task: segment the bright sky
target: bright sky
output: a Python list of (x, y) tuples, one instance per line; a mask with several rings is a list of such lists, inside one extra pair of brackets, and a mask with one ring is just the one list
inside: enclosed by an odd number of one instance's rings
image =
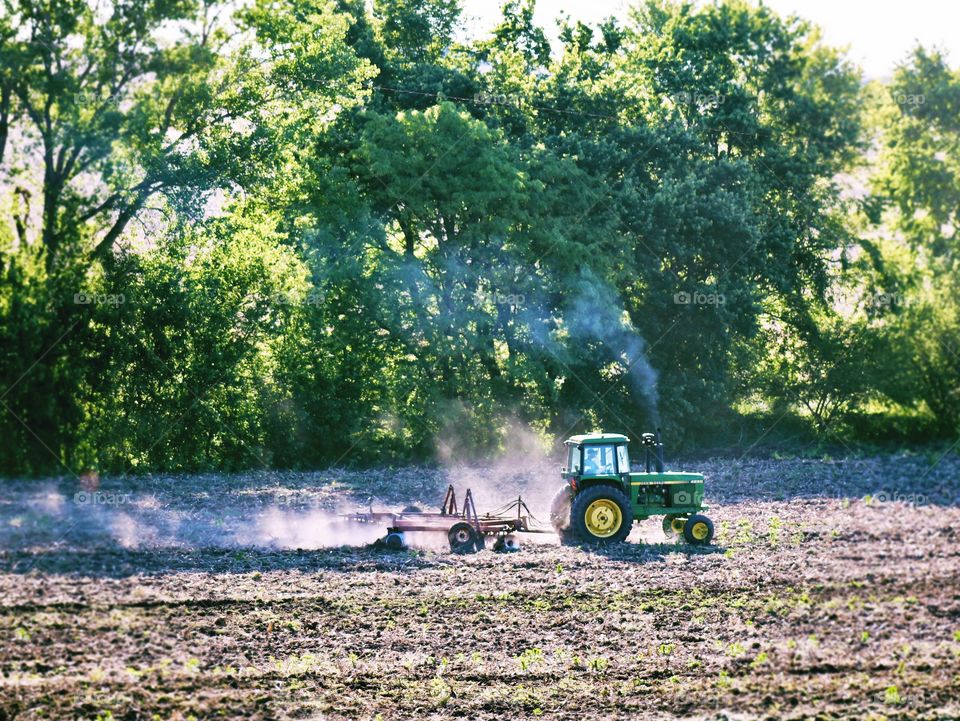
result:
[[(911, 0), (907, 2), (892, 0), (766, 0), (764, 4), (785, 15), (793, 13), (815, 22), (823, 29), (825, 40), (833, 46), (849, 46), (849, 57), (860, 65), (869, 79), (888, 77), (896, 65), (918, 41), (927, 46), (936, 45), (947, 51), (951, 66), (960, 65), (960, 3), (955, 0)], [(537, 22), (554, 37), (555, 18), (565, 13), (573, 18), (593, 23), (612, 15), (625, 18), (631, 0), (538, 0), (536, 10)], [(488, 29), (494, 25), (499, 15), (500, 0), (463, 0), (464, 16), (478, 20), (470, 25), (478, 29)]]

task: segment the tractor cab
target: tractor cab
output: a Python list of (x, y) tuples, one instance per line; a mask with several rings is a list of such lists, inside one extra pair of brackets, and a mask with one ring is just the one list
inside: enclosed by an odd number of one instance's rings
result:
[(568, 479), (597, 478), (604, 477), (622, 481), (624, 474), (630, 473), (630, 462), (627, 447), (628, 437), (618, 434), (602, 434), (595, 434), (572, 436), (565, 443), (567, 449), (566, 464), (562, 472)]

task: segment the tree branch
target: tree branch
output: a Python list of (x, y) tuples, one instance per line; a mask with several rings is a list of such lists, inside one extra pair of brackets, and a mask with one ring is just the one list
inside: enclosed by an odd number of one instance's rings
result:
[(11, 103), (11, 96), (12, 90), (9, 83), (5, 83), (0, 91), (0, 164), (4, 159), (9, 129), (9, 118)]
[(18, 235), (19, 241), (23, 247), (27, 247), (27, 235), (26, 237), (27, 223), (30, 212), (30, 191), (20, 186), (15, 188), (14, 193), (21, 201), (23, 208), (23, 212), (14, 214), (14, 223)]

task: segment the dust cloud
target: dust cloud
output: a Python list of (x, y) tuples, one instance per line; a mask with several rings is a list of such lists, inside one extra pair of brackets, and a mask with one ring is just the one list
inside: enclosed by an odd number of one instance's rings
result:
[(343, 546), (359, 546), (372, 543), (385, 534), (382, 524), (347, 522), (341, 515), (322, 510), (296, 511), (273, 506), (261, 514), (249, 525), (240, 526), (233, 538), (240, 545), (289, 549), (293, 548), (312, 549)]
[[(461, 503), (467, 488), (471, 489), (478, 512), (482, 515), (514, 502), (521, 497), (537, 520), (545, 527), (549, 527), (549, 509), (551, 500), (561, 485), (559, 472), (562, 451), (521, 422), (514, 420), (505, 427), (501, 450), (487, 459), (464, 460), (449, 452), (450, 444), (437, 448), (444, 474), (454, 486)], [(446, 438), (452, 437), (447, 431)]]

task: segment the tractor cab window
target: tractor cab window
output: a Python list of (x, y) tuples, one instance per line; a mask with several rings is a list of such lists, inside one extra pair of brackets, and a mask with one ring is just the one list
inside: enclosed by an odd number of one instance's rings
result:
[(572, 445), (568, 447), (568, 455), (567, 466), (568, 472), (576, 474), (580, 472), (580, 447), (578, 446)]
[(584, 448), (584, 474), (589, 475), (613, 475), (616, 473), (615, 466), (615, 447), (612, 445), (589, 445)]
[(618, 472), (622, 474), (630, 472), (630, 463), (626, 444), (617, 445), (617, 456)]

